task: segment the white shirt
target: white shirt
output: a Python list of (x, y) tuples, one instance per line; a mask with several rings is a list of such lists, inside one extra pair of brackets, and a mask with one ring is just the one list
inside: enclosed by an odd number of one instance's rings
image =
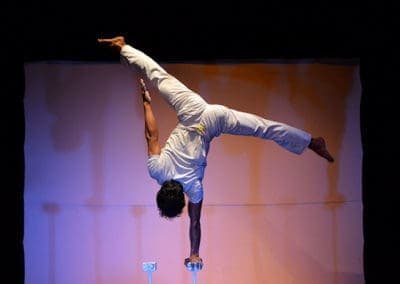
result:
[(179, 123), (171, 133), (165, 145), (162, 149), (160, 155), (150, 155), (148, 161), (148, 167), (150, 175), (153, 178), (161, 185), (168, 180), (175, 180), (181, 183), (185, 192), (192, 203), (199, 203), (203, 198), (203, 188), (202, 181), (207, 163), (206, 159), (208, 150), (208, 144), (199, 129), (201, 128), (183, 126)]

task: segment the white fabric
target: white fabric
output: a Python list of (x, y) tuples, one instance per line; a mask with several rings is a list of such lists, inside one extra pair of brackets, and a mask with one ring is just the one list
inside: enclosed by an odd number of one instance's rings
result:
[(165, 181), (173, 179), (181, 183), (185, 192), (192, 203), (199, 203), (203, 198), (203, 189), (202, 182), (207, 161), (207, 156), (211, 140), (223, 133), (237, 135), (252, 136), (274, 141), (287, 150), (296, 154), (302, 154), (311, 141), (311, 134), (283, 123), (265, 119), (253, 114), (237, 111), (221, 105), (209, 104), (200, 96), (189, 89), (172, 75), (167, 73), (163, 68), (147, 55), (129, 45), (125, 45), (121, 50), (121, 62), (127, 66), (143, 73), (155, 85), (166, 102), (176, 110), (179, 122), (170, 135), (161, 151), (160, 155), (150, 155), (148, 161), (148, 168), (150, 176), (156, 180), (161, 186)]

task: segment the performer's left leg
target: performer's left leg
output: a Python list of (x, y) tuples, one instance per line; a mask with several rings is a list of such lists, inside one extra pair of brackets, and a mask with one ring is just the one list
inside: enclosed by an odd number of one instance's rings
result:
[(146, 76), (158, 90), (160, 94), (166, 101), (170, 105), (174, 108), (177, 113), (178, 118), (181, 123), (191, 124), (197, 122), (200, 115), (203, 112), (207, 105), (206, 101), (199, 95), (188, 88), (181, 82), (169, 73), (150, 57), (141, 51), (129, 45), (125, 45), (121, 50), (121, 59), (122, 63), (133, 69), (137, 69), (146, 75)]

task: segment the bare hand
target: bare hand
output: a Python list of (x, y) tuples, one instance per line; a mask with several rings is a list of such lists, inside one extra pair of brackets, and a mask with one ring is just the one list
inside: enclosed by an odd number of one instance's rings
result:
[(194, 263), (201, 263), (202, 265), (203, 261), (199, 256), (193, 255), (188, 258), (186, 258), (184, 263), (185, 265), (186, 266), (189, 262)]
[(151, 102), (151, 98), (150, 94), (147, 89), (147, 88), (143, 79), (141, 77), (140, 81), (142, 94), (143, 101), (146, 101), (150, 103)]

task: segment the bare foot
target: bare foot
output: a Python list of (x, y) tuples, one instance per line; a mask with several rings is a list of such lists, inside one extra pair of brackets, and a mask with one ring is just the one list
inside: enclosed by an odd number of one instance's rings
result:
[(324, 158), (330, 162), (334, 162), (334, 160), (330, 153), (327, 151), (325, 140), (321, 137), (317, 137), (319, 138), (312, 138), (310, 143), (308, 147), (315, 152), (315, 153)]
[(115, 36), (117, 37), (109, 38), (99, 38), (97, 41), (102, 44), (104, 44), (113, 48), (116, 48), (120, 50), (126, 43), (125, 40), (126, 39), (122, 36)]

